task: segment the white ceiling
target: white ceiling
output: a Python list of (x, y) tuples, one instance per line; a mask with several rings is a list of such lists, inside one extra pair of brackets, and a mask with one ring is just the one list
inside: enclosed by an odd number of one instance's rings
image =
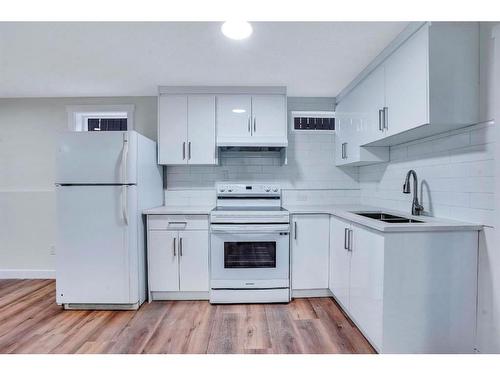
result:
[(158, 85), (287, 85), (289, 96), (335, 96), (406, 26), (405, 22), (338, 22), (316, 23), (278, 22), (253, 23), (254, 33), (249, 39), (241, 41), (230, 40), (221, 35), (219, 22), (199, 22), (179, 23), (0, 23), (0, 97), (113, 96), (141, 96), (156, 95)]

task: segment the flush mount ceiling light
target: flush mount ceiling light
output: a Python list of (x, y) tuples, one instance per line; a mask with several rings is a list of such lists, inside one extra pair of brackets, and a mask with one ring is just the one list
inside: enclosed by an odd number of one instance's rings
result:
[(245, 113), (246, 111), (247, 110), (243, 109), (236, 108), (232, 110), (233, 113), (242, 114), (240, 113)]
[(225, 21), (221, 27), (222, 33), (227, 37), (231, 39), (237, 40), (241, 40), (247, 38), (251, 35), (253, 31), (252, 27), (250, 23), (246, 21)]

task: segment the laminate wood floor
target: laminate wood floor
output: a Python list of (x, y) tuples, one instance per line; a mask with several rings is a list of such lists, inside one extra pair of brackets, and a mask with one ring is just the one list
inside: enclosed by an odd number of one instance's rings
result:
[(211, 305), (206, 301), (171, 301), (146, 303), (137, 311), (65, 311), (55, 303), (55, 282), (51, 280), (0, 280), (0, 353), (374, 353), (373, 349), (355, 326), (349, 321), (331, 298), (300, 298), (286, 304)]

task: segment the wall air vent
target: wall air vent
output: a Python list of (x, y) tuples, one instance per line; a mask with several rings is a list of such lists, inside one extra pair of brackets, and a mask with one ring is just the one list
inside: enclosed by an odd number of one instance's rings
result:
[(334, 132), (335, 128), (335, 113), (332, 111), (292, 111), (292, 115), (291, 124), (293, 132), (307, 132), (330, 133)]

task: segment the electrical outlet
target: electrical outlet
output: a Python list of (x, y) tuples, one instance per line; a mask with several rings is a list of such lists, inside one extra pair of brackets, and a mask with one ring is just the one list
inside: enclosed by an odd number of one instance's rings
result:
[(52, 257), (53, 256), (57, 253), (56, 252), (55, 246), (51, 246), (49, 249), (49, 253)]

